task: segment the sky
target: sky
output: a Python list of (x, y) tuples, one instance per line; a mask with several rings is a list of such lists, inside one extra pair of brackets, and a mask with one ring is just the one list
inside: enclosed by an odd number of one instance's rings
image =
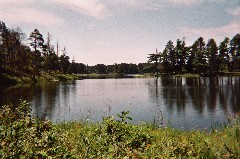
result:
[(210, 38), (214, 38), (218, 44), (226, 37), (232, 38), (235, 34), (240, 33), (240, 0), (0, 0), (0, 21), (4, 21), (8, 28), (13, 28), (20, 27), (27, 37), (36, 27), (44, 37), (46, 39), (48, 32), (52, 37), (51, 43), (56, 46), (58, 40), (61, 51), (65, 45), (66, 47), (67, 55), (76, 62), (91, 65), (99, 64), (130, 63), (137, 63), (147, 62), (148, 54), (154, 53), (156, 49), (161, 52), (169, 40), (173, 41), (175, 45), (177, 39), (185, 39), (187, 45), (189, 46), (200, 37), (203, 37), (206, 43)]

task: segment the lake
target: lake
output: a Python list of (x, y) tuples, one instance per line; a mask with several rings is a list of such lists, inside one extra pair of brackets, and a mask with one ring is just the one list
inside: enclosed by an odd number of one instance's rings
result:
[(155, 122), (158, 125), (164, 126), (168, 124), (175, 128), (186, 130), (193, 129), (203, 129), (208, 128), (212, 125), (222, 124), (227, 121), (227, 117), (240, 111), (240, 77), (215, 77), (211, 78), (205, 77), (198, 78), (180, 77), (165, 77), (161, 78), (133, 78), (111, 79), (90, 79), (61, 82), (49, 82), (33, 85), (6, 87), (0, 86), (0, 105), (12, 103), (17, 104), (20, 98), (25, 99), (32, 104), (32, 111), (34, 115), (42, 118), (46, 118), (54, 122), (64, 121), (85, 120), (87, 119), (95, 122), (102, 121), (102, 116), (115, 115), (124, 111), (130, 111), (130, 115), (133, 119), (132, 122), (137, 123), (144, 121), (151, 123)]

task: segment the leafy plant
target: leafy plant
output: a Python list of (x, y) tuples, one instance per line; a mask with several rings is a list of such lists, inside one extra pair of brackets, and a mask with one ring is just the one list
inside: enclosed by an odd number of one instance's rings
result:
[(53, 124), (47, 120), (43, 120), (35, 118), (32, 118), (30, 113), (31, 109), (29, 103), (21, 100), (19, 106), (15, 109), (13, 105), (6, 105), (1, 108), (0, 113), (0, 158), (61, 158), (73, 158), (71, 154), (67, 151), (65, 147), (63, 147), (63, 142), (61, 139), (60, 130), (55, 128)]

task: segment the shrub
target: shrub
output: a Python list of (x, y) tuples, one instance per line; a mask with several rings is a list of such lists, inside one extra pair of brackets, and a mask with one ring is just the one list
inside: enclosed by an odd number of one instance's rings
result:
[(32, 118), (30, 112), (31, 111), (30, 106), (26, 101), (21, 101), (18, 107), (14, 109), (13, 105), (7, 105), (3, 106), (0, 110), (0, 158), (61, 158), (73, 158), (71, 154), (63, 147), (63, 142), (61, 138), (59, 130), (54, 127), (52, 123), (46, 120), (36, 119), (38, 118)]

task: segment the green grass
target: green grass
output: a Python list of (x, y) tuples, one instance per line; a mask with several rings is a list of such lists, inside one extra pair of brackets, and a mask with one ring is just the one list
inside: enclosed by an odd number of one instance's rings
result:
[(240, 158), (240, 116), (231, 117), (228, 124), (220, 130), (214, 129), (210, 132), (200, 131), (195, 130), (189, 131), (182, 131), (171, 128), (165, 128), (157, 127), (153, 124), (148, 124), (144, 123), (137, 125), (128, 123), (131, 118), (127, 112), (123, 112), (116, 118), (112, 116), (103, 117), (103, 121), (98, 123), (78, 121), (72, 122), (66, 122), (54, 124), (48, 121), (31, 117), (30, 112), (30, 105), (24, 101), (21, 101), (19, 107), (7, 106), (2, 107), (0, 111), (0, 158), (95, 158), (182, 158)]

